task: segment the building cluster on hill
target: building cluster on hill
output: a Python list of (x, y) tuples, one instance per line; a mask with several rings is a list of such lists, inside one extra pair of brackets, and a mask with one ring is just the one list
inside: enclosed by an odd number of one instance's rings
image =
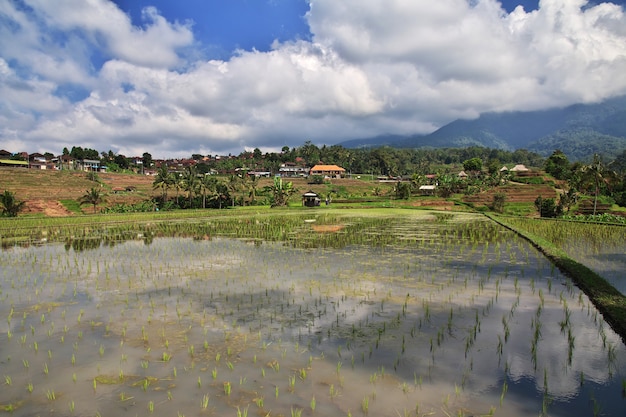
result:
[[(182, 172), (186, 169), (193, 166), (205, 166), (204, 173), (213, 174), (239, 175), (245, 173), (259, 177), (279, 176), (284, 177), (307, 177), (311, 175), (338, 178), (345, 176), (346, 170), (338, 165), (318, 164), (309, 167), (303, 159), (298, 157), (295, 162), (287, 162), (281, 163), (275, 172), (268, 170), (262, 165), (253, 163), (251, 167), (242, 166), (234, 168), (230, 167), (226, 164), (219, 164), (224, 159), (240, 159), (240, 157), (230, 156), (198, 156), (194, 158), (172, 159), (147, 159), (145, 153), (143, 157), (137, 157), (125, 158), (130, 170), (147, 175), (156, 175), (158, 169), (164, 165), (168, 167), (169, 172)], [(44, 170), (75, 170), (89, 172), (107, 172), (109, 166), (100, 159), (77, 158), (67, 154), (56, 156), (48, 154), (22, 152), (14, 154), (5, 150), (0, 150), (0, 166), (19, 167)], [(211, 168), (221, 166), (221, 169)]]

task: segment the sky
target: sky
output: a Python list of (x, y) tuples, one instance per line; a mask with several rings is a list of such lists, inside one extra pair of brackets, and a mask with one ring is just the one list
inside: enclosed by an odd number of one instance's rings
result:
[(599, 101), (626, 93), (626, 1), (543, 0), (219, 0), (0, 0), (0, 148), (13, 152), (50, 152), (56, 155), (75, 146), (132, 157), (148, 152), (155, 158), (188, 157), (193, 154), (222, 155), (258, 148), (267, 153), (309, 142), (330, 145), (346, 140), (388, 134), (404, 135), (427, 134), (458, 118), (473, 119), (485, 112), (536, 110)]

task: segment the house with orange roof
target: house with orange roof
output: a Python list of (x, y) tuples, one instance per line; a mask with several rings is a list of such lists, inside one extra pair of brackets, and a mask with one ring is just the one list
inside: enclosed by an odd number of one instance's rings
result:
[(345, 175), (345, 169), (336, 165), (314, 165), (310, 171), (310, 175), (320, 175), (326, 177), (332, 177), (339, 178)]

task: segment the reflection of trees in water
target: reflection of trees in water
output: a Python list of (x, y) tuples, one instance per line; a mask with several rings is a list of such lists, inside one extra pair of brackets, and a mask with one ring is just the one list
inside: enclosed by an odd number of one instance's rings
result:
[[(118, 236), (98, 237), (73, 238), (65, 240), (65, 248), (67, 252), (71, 249), (77, 252), (81, 252), (87, 250), (92, 250), (100, 248), (101, 246), (112, 247), (119, 243), (134, 240), (138, 240), (138, 235), (134, 234), (133, 237), (120, 235)], [(149, 245), (154, 241), (154, 236), (151, 232), (139, 235), (141, 241), (142, 239), (145, 245)]]
[(81, 252), (86, 250), (97, 249), (101, 246), (102, 240), (101, 238), (81, 238), (79, 239), (72, 239), (66, 240), (65, 247), (66, 251), (72, 249), (77, 252)]

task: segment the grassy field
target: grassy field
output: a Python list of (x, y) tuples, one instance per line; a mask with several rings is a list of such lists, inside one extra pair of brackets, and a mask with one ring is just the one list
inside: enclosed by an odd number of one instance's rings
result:
[[(89, 180), (85, 172), (69, 171), (45, 171), (9, 168), (0, 168), (0, 189), (13, 192), (18, 200), (26, 202), (26, 209), (19, 215), (45, 215), (50, 217), (75, 215), (80, 213), (91, 214), (91, 206), (78, 206), (78, 201), (83, 194), (92, 187), (101, 187), (106, 197), (106, 203), (98, 207), (108, 207), (118, 204), (132, 204), (147, 200), (160, 194), (160, 190), (153, 190), (153, 177), (143, 175), (114, 173), (99, 174), (99, 183)], [(393, 197), (394, 183), (373, 181), (368, 179), (334, 179), (322, 184), (310, 184), (303, 178), (289, 179), (298, 191), (291, 201), (292, 205), (300, 205), (300, 194), (311, 190), (325, 197), (330, 194), (332, 200), (339, 204), (343, 204), (347, 201), (358, 203), (365, 202), (378, 206), (388, 207)], [(435, 207), (440, 206), (451, 206), (455, 203), (431, 197), (416, 197), (409, 201), (400, 201), (395, 203), (402, 205)], [(264, 187), (272, 184), (273, 178), (261, 178), (257, 187), (259, 193)], [(176, 192), (170, 189), (169, 195), (172, 199)], [(180, 191), (181, 198), (186, 193)], [(260, 195), (259, 200), (263, 201), (264, 197)], [(125, 191), (130, 187), (134, 191)]]
[[(160, 194), (160, 190), (153, 190), (153, 177), (137, 174), (107, 173), (98, 175), (99, 182), (91, 181), (83, 171), (63, 171), (37, 170), (0, 167), (0, 192), (7, 190), (13, 192), (18, 200), (26, 202), (26, 208), (19, 216), (45, 216), (49, 217), (68, 216), (92, 213), (92, 207), (86, 205), (80, 206), (78, 201), (85, 192), (93, 187), (100, 187), (107, 198), (98, 208), (110, 207), (119, 204), (133, 204), (148, 200)], [(446, 199), (430, 196), (413, 196), (408, 200), (395, 200), (394, 195), (395, 182), (381, 182), (363, 175), (361, 178), (328, 180), (323, 184), (309, 184), (305, 178), (289, 179), (297, 190), (291, 201), (291, 206), (300, 206), (300, 195), (310, 190), (319, 194), (324, 198), (330, 195), (334, 206), (351, 207), (357, 206), (378, 207), (424, 207), (448, 210), (487, 210), (493, 199), (493, 195), (496, 191), (505, 193), (508, 197), (504, 207), (508, 214), (523, 215), (533, 215), (535, 211), (533, 203), (537, 196), (550, 197), (556, 196), (555, 189), (545, 184), (532, 184), (510, 183), (503, 187), (472, 195), (456, 195)], [(263, 188), (272, 184), (273, 178), (260, 178), (257, 187), (258, 201), (264, 202), (267, 198), (262, 195)], [(237, 198), (246, 197), (245, 191), (234, 193)], [(173, 198), (177, 191), (169, 190), (169, 197)], [(185, 195), (184, 191), (178, 191), (181, 197)]]

